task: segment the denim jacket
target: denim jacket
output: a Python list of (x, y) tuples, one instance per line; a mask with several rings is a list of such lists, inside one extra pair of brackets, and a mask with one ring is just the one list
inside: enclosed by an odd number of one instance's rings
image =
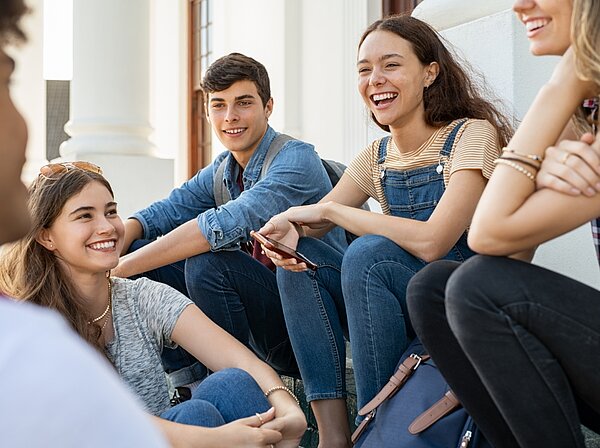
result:
[[(236, 181), (240, 167), (229, 151), (222, 152), (210, 166), (205, 167), (192, 178), (173, 190), (167, 198), (156, 202), (132, 216), (142, 224), (145, 239), (154, 239), (169, 232), (195, 217), (201, 231), (209, 243), (212, 251), (240, 249), (240, 243), (249, 240), (249, 232), (260, 228), (273, 216), (295, 206), (316, 203), (331, 190), (331, 183), (318, 155), (310, 144), (297, 140), (288, 141), (274, 159), (265, 176), (259, 179), (266, 152), (277, 134), (269, 125), (262, 140), (246, 166), (243, 175), (244, 192), (240, 192)], [(232, 200), (216, 209), (213, 189), (214, 175), (221, 161), (227, 158), (223, 178)], [(335, 228), (322, 239), (337, 249), (343, 251), (346, 245), (343, 229)]]

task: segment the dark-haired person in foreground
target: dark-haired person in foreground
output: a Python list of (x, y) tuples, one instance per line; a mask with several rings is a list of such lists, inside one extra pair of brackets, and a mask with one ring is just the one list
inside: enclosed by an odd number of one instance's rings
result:
[[(213, 164), (200, 171), (191, 179), (172, 191), (168, 197), (136, 213), (126, 221), (125, 251), (132, 252), (122, 257), (114, 274), (123, 277), (141, 274), (175, 287), (191, 298), (208, 317), (254, 351), (280, 373), (297, 374), (297, 368), (285, 324), (273, 265), (260, 252), (260, 247), (251, 244), (250, 231), (261, 228), (271, 217), (293, 206), (316, 203), (331, 189), (331, 183), (313, 146), (298, 140), (287, 141), (269, 166), (265, 174), (261, 175), (266, 152), (278, 134), (267, 124), (273, 108), (268, 75), (264, 66), (251, 58), (235, 52), (217, 60), (208, 69), (202, 82), (208, 118), (216, 135), (227, 150), (218, 156)], [(224, 183), (232, 200), (219, 207), (215, 199), (213, 179), (224, 159), (225, 166), (219, 181)], [(163, 360), (167, 371), (177, 370), (195, 362), (178, 350), (165, 355)], [(197, 364), (172, 376), (173, 383), (180, 385), (199, 380), (204, 373)], [(325, 236), (327, 243), (341, 249), (345, 240), (344, 232), (340, 229)], [(131, 242), (138, 239), (153, 240), (135, 251), (130, 251), (145, 243), (136, 241), (131, 249)]]
[[(165, 448), (167, 444), (106, 362), (80, 339), (56, 313), (32, 305), (17, 303), (0, 292), (0, 442), (2, 447), (21, 448), (135, 447)], [(4, 52), (7, 45), (23, 41), (25, 37), (19, 26), (19, 19), (28, 10), (22, 0), (3, 0), (0, 4), (0, 195), (0, 246), (20, 238), (30, 229), (30, 221), (26, 203), (26, 189), (21, 180), (21, 173), (25, 160), (25, 150), (27, 142), (27, 126), (10, 97), (10, 80), (16, 63)]]

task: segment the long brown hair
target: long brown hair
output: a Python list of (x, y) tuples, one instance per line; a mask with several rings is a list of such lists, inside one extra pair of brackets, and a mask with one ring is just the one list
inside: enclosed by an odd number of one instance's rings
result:
[(20, 300), (32, 302), (42, 306), (55, 309), (63, 315), (79, 335), (104, 354), (104, 350), (100, 342), (101, 328), (96, 324), (88, 324), (91, 318), (83, 304), (83, 300), (76, 286), (71, 280), (53, 253), (37, 242), (36, 238), (42, 230), (50, 227), (60, 214), (66, 202), (92, 182), (98, 182), (105, 186), (114, 197), (110, 184), (102, 175), (78, 169), (72, 169), (66, 172), (47, 178), (41, 175), (33, 182), (29, 189), (29, 209), (32, 219), (32, 226), (27, 236), (3, 249), (0, 261), (0, 290)]
[[(443, 43), (441, 37), (431, 26), (420, 20), (407, 15), (394, 15), (375, 22), (368, 27), (360, 39), (359, 48), (370, 33), (379, 30), (393, 33), (409, 42), (416, 56), (423, 65), (428, 65), (435, 61), (439, 66), (439, 74), (435, 80), (423, 93), (423, 98), (425, 113), (425, 121), (429, 126), (440, 127), (460, 118), (473, 118), (487, 120), (496, 128), (501, 146), (505, 146), (514, 132), (510, 122), (504, 114), (488, 100), (484, 99), (480, 93), (479, 89)], [(371, 112), (371, 117), (377, 125), (389, 133), (389, 126), (380, 124)]]
[[(573, 6), (573, 12), (571, 22), (571, 38), (574, 51), (576, 58), (576, 68), (577, 74), (581, 79), (594, 82), (597, 89), (600, 87), (600, 3), (596, 0), (575, 0)], [(589, 121), (589, 118), (583, 108), (579, 108), (576, 112), (574, 118), (575, 129), (581, 134), (592, 131)]]

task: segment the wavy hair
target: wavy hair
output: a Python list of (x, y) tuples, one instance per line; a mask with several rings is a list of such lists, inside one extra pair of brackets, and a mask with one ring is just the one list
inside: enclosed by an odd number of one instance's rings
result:
[(32, 220), (31, 230), (23, 239), (3, 248), (0, 260), (0, 289), (21, 301), (29, 301), (42, 306), (54, 309), (64, 316), (76, 332), (86, 341), (103, 353), (105, 352), (100, 341), (101, 329), (98, 324), (87, 324), (91, 319), (79, 291), (53, 253), (40, 244), (36, 239), (42, 230), (51, 227), (61, 212), (66, 202), (92, 182), (98, 182), (105, 186), (114, 197), (110, 184), (102, 175), (78, 169), (74, 169), (48, 178), (41, 175), (30, 185), (28, 205)]
[[(600, 87), (600, 2), (597, 0), (574, 0), (571, 27), (571, 36), (572, 44), (576, 58), (576, 71), (578, 76), (585, 81), (591, 81), (595, 83), (597, 87)], [(576, 128), (579, 133), (590, 132), (590, 124), (583, 108), (579, 108), (575, 114), (574, 119), (574, 123)]]
[[(408, 15), (393, 15), (384, 19), (376, 21), (367, 28), (360, 39), (359, 48), (369, 34), (378, 30), (390, 32), (408, 41), (420, 62), (425, 66), (435, 62), (439, 65), (439, 74), (435, 80), (423, 93), (423, 100), (425, 112), (425, 120), (428, 125), (438, 127), (446, 125), (456, 119), (463, 118), (473, 118), (487, 120), (494, 126), (497, 132), (501, 146), (505, 146), (512, 135), (513, 129), (509, 119), (493, 104), (481, 95), (477, 86), (442, 42), (442, 38), (431, 26), (424, 22)], [(380, 124), (371, 112), (371, 118), (381, 128), (389, 132), (389, 126)]]

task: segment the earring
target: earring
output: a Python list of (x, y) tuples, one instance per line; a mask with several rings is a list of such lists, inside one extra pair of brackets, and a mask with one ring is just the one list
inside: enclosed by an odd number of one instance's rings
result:
[(51, 244), (49, 246), (51, 249), (55, 247), (53, 246), (55, 245)]

